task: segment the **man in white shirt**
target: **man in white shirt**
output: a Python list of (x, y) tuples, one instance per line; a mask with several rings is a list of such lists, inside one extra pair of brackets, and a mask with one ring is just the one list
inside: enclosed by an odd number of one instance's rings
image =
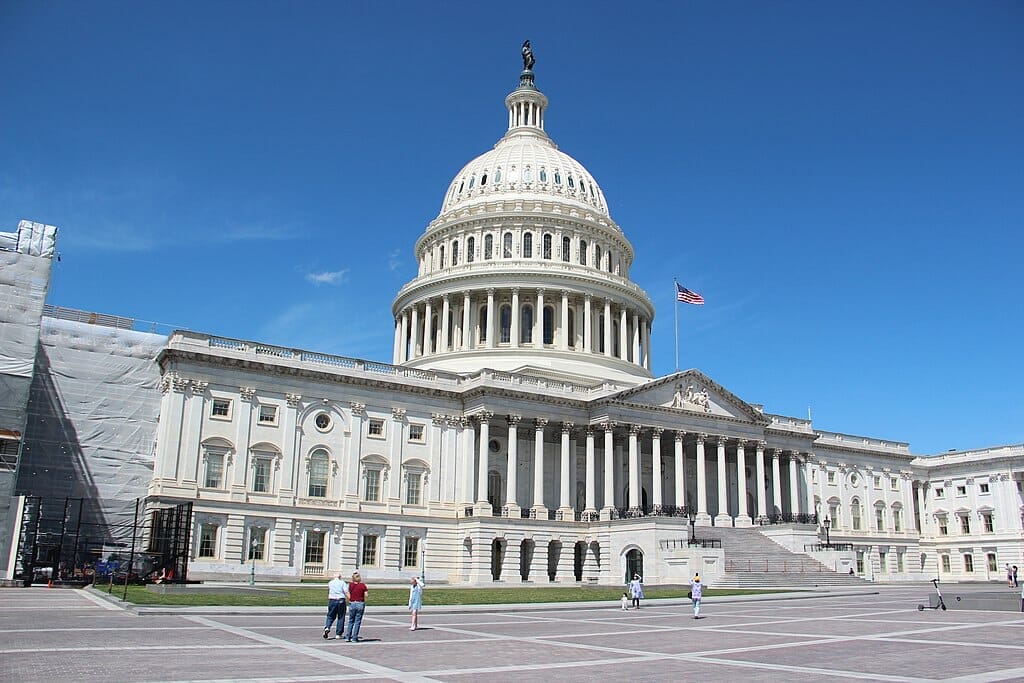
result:
[(329, 600), (325, 626), (323, 630), (323, 638), (328, 640), (332, 624), (336, 621), (336, 634), (334, 638), (340, 640), (344, 629), (346, 606), (345, 596), (348, 590), (348, 585), (343, 579), (340, 573), (328, 583)]

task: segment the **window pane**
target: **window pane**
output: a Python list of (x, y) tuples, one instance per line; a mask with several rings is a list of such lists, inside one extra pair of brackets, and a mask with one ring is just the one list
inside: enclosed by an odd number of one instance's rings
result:
[(200, 539), (198, 553), (198, 557), (215, 557), (217, 531), (218, 529), (217, 525), (207, 524), (202, 524), (200, 531)]
[(418, 567), (419, 565), (418, 538), (412, 537), (408, 537), (405, 539), (404, 550), (404, 558), (403, 567)]
[(502, 305), (500, 309), (500, 337), (499, 341), (503, 343), (510, 343), (511, 312), (511, 307), (507, 305)]
[(365, 500), (374, 502), (378, 501), (379, 497), (380, 471), (375, 469), (368, 469), (366, 472), (366, 483)]
[(223, 479), (224, 456), (221, 454), (209, 454), (207, 457), (206, 474), (204, 486), (208, 488), (221, 488)]
[(268, 492), (269, 488), (270, 470), (270, 461), (264, 458), (259, 458), (254, 461), (253, 482), (253, 492)]
[(377, 543), (378, 537), (374, 535), (363, 535), (361, 565), (375, 566), (377, 563)]
[(324, 540), (325, 532), (307, 531), (306, 544), (304, 558), (305, 563), (318, 564), (322, 564), (324, 556)]
[(523, 236), (523, 258), (532, 258), (532, 233), (526, 232)]
[(406, 503), (410, 505), (421, 505), (421, 474), (417, 473), (409, 473), (407, 481), (407, 496)]
[(318, 450), (311, 456), (309, 466), (309, 480), (308, 495), (311, 497), (325, 497), (327, 489), (328, 469), (328, 457), (326, 452)]

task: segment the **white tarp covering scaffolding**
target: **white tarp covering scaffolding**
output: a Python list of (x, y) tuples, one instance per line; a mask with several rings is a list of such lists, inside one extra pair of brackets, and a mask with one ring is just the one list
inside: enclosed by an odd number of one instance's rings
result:
[(167, 336), (84, 322), (46, 317), (42, 321), (36, 369), (29, 402), (29, 414), (17, 484), (17, 493), (49, 497), (81, 497), (87, 499), (85, 516), (89, 523), (89, 544), (130, 543), (135, 498), (144, 497), (153, 472), (153, 452), (161, 397), (160, 372), (155, 359), (166, 343)]

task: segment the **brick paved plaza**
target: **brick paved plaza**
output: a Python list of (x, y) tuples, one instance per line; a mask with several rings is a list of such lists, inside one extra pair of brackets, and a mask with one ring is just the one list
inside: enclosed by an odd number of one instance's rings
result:
[(818, 681), (834, 678), (897, 681), (973, 681), (1024, 680), (1024, 614), (1011, 612), (918, 611), (915, 606), (926, 599), (931, 587), (872, 587), (869, 592), (797, 599), (705, 600), (701, 621), (695, 621), (686, 603), (648, 604), (639, 611), (621, 612), (617, 604), (527, 611), (516, 608), (490, 608), (485, 611), (446, 611), (430, 607), (421, 616), (421, 630), (411, 633), (403, 610), (368, 607), (360, 644), (321, 639), (321, 612), (238, 614), (239, 608), (167, 616), (127, 612), (83, 591), (38, 588), (0, 590), (0, 681), (72, 680), (77, 681), (324, 681), (328, 680), (399, 681), (518, 681), (669, 680)]

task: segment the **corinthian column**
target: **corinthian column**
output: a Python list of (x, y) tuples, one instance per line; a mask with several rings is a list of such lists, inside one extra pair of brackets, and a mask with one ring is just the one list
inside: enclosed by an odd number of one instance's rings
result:
[(474, 514), (478, 516), (491, 516), (493, 512), (491, 504), (487, 501), (489, 466), (489, 421), (493, 416), (493, 412), (483, 411), (478, 416), (480, 425), (479, 462), (477, 485), (477, 496)]
[(518, 348), (520, 340), (520, 322), (521, 316), (519, 294), (519, 288), (512, 288), (511, 311), (510, 344), (511, 348)]
[(506, 493), (505, 516), (516, 518), (520, 517), (520, 509), (517, 498), (518, 448), (518, 441), (517, 428), (522, 416), (510, 414), (507, 418), (508, 426), (508, 448), (506, 482)]
[(663, 428), (654, 428), (652, 431), (652, 504), (656, 514), (660, 512), (663, 504), (662, 495), (661, 436)]
[(588, 426), (585, 433), (586, 451), (586, 462), (585, 466), (586, 472), (584, 521), (590, 521), (596, 515), (596, 496), (595, 445), (593, 428)]
[(684, 445), (685, 432), (681, 431), (676, 431), (674, 441), (674, 464), (675, 486), (675, 506), (680, 507), (687, 505), (685, 491), (685, 443)]
[(535, 422), (534, 476), (533, 487), (533, 503), (531, 516), (547, 519), (547, 509), (544, 504), (544, 429), (549, 420), (539, 417)]
[(782, 510), (781, 476), (780, 469), (780, 460), (782, 451), (779, 449), (773, 449), (772, 456), (773, 497), (773, 503), (774, 507), (773, 514), (781, 514)]
[(758, 517), (764, 517), (767, 515), (766, 494), (766, 476), (764, 456), (765, 456), (765, 442), (758, 442), (756, 446), (756, 483), (755, 485), (757, 497), (757, 513)]
[(640, 425), (630, 425), (628, 441), (629, 455), (628, 465), (629, 471), (629, 494), (628, 507), (633, 511), (639, 511), (641, 506), (640, 495), (640, 470), (638, 440), (639, 433), (641, 429)]
[(716, 441), (717, 451), (717, 478), (718, 500), (718, 512), (715, 518), (715, 522), (716, 526), (721, 526), (732, 527), (732, 518), (729, 513), (726, 459), (726, 443), (724, 437), (718, 437)]
[(705, 526), (709, 526), (711, 522), (711, 518), (708, 512), (707, 499), (706, 467), (704, 443), (707, 436), (706, 434), (698, 434), (696, 442), (697, 472), (697, 516), (696, 523)]
[(604, 465), (604, 494), (603, 507), (601, 511), (601, 520), (611, 520), (615, 511), (615, 503), (614, 494), (615, 490), (614, 471), (614, 460), (613, 456), (614, 450), (614, 423), (606, 422), (600, 426), (604, 433), (603, 461)]
[(560, 459), (560, 490), (559, 511), (564, 521), (574, 521), (574, 512), (571, 501), (570, 459), (571, 455), (570, 446), (570, 437), (574, 424), (570, 422), (563, 422), (561, 428)]
[(745, 444), (743, 440), (739, 440), (737, 446), (737, 478), (738, 482), (737, 505), (737, 516), (735, 520), (735, 526), (740, 527), (749, 527), (751, 524), (751, 519), (749, 515), (747, 505), (746, 472)]
[(449, 295), (445, 294), (442, 299), (442, 317), (440, 327), (440, 341), (439, 350), (443, 353), (449, 350), (449, 336), (450, 325), (449, 321), (451, 312)]
[(794, 450), (791, 454), (789, 462), (790, 496), (790, 512), (794, 515), (799, 514), (800, 510), (799, 499), (799, 487), (797, 463), (799, 455)]

